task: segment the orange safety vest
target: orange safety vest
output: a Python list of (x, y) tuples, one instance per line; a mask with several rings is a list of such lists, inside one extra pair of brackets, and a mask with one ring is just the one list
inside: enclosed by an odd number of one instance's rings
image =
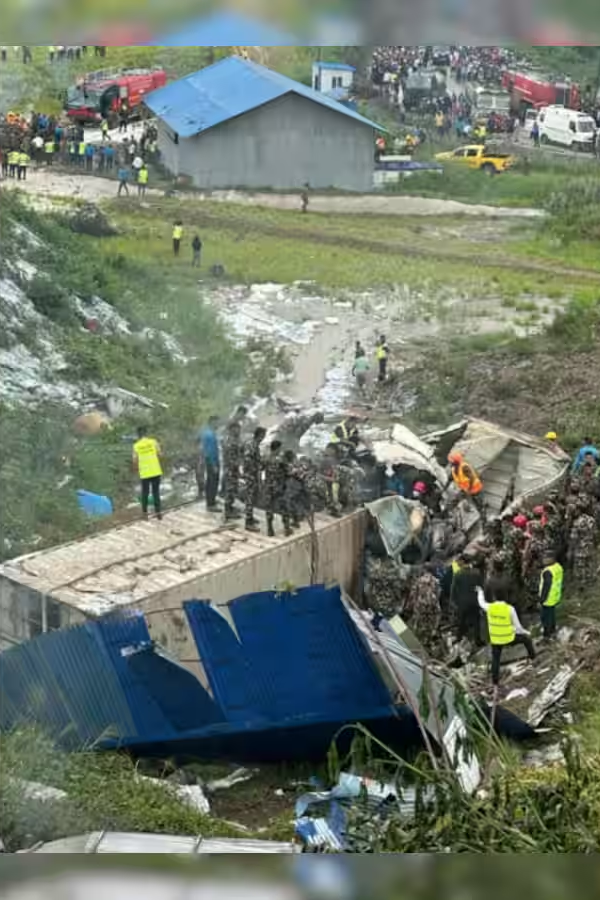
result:
[(482, 491), (483, 485), (479, 477), (473, 468), (462, 462), (456, 467), (452, 466), (452, 477), (454, 482), (461, 491), (470, 495), (477, 495)]

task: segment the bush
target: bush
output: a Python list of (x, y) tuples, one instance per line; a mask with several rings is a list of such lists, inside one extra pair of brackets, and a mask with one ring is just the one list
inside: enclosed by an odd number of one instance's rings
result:
[(78, 318), (71, 304), (68, 294), (55, 280), (41, 275), (35, 275), (27, 285), (27, 295), (39, 313), (61, 325), (72, 326), (78, 324)]
[(591, 179), (579, 180), (568, 183), (562, 189), (551, 194), (545, 204), (545, 208), (551, 217), (551, 226), (554, 232), (565, 240), (573, 240), (577, 239), (594, 240), (600, 239), (600, 185), (597, 180)]

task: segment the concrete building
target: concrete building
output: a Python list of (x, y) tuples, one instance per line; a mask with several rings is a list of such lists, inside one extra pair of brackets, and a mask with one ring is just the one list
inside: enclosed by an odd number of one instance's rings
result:
[(148, 95), (145, 103), (159, 119), (159, 148), (163, 164), (174, 175), (204, 189), (252, 188), (297, 189), (307, 182), (314, 188), (371, 191), (373, 181), (375, 132), (379, 126), (328, 96), (254, 62), (232, 56)]
[(354, 84), (355, 68), (347, 64), (332, 62), (314, 61), (312, 68), (312, 85), (314, 90), (325, 94), (338, 100), (348, 97)]
[(365, 514), (364, 509), (338, 520), (318, 514), (315, 521), (318, 549), (313, 561), (311, 532), (305, 524), (294, 536), (270, 538), (220, 524), (197, 504), (167, 511), (160, 526), (153, 522), (137, 521), (110, 529), (78, 541), (11, 560), (0, 566), (0, 651), (42, 633), (134, 609), (144, 612), (152, 637), (199, 675), (197, 652), (181, 604), (190, 599), (210, 600), (220, 608), (232, 599), (254, 592), (290, 585), (309, 585), (314, 563), (316, 583), (340, 583), (348, 592), (354, 589), (363, 541)]

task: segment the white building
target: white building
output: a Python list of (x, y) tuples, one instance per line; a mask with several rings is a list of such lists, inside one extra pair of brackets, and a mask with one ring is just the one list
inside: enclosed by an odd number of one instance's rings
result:
[(348, 96), (353, 86), (355, 74), (355, 67), (342, 63), (315, 61), (312, 67), (312, 86), (314, 90), (334, 97), (338, 100)]

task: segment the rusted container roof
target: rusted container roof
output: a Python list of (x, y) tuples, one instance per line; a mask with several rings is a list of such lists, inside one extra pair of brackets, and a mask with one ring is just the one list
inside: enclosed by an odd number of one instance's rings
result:
[[(117, 527), (81, 540), (11, 560), (0, 566), (0, 575), (45, 594), (89, 616), (100, 616), (119, 608), (139, 603), (149, 597), (243, 561), (308, 533), (306, 523), (291, 537), (268, 538), (265, 533), (248, 532), (241, 526), (224, 526), (220, 517), (207, 513), (198, 505), (188, 505), (166, 513), (162, 520), (138, 521)], [(325, 516), (316, 516), (316, 529), (320, 530), (332, 524), (332, 518)]]

